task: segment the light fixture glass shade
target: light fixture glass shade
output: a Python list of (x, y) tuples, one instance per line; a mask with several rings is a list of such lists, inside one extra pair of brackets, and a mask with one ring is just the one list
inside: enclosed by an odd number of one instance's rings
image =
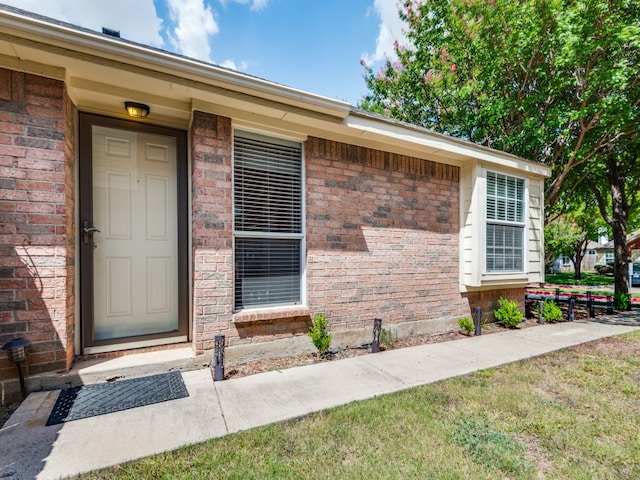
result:
[(149, 115), (150, 111), (149, 106), (145, 104), (127, 101), (125, 104), (125, 108), (129, 115), (130, 116), (136, 118), (145, 118)]
[(8, 359), (14, 363), (20, 363), (25, 361), (26, 357), (26, 349), (31, 343), (31, 341), (27, 339), (22, 337), (18, 337), (3, 345), (0, 349), (7, 351)]

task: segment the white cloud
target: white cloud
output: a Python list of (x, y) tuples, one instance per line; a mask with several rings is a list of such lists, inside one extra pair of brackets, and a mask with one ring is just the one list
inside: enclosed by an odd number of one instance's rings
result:
[(160, 32), (162, 28), (162, 20), (158, 17), (153, 0), (135, 0), (135, 4), (128, 0), (91, 1), (85, 0), (0, 0), (4, 3), (25, 10), (83, 27), (101, 32), (103, 27), (121, 31), (121, 37), (130, 40), (147, 45), (162, 47), (163, 41)]
[[(253, 11), (259, 11), (265, 8), (268, 4), (268, 0), (230, 0), (236, 3), (245, 5), (251, 2), (251, 7), (249, 8)], [(225, 7), (227, 3), (227, 0), (220, 0), (220, 3)]]
[(404, 31), (405, 23), (399, 18), (398, 11), (397, 0), (374, 0), (373, 7), (376, 13), (380, 18), (379, 32), (376, 42), (376, 48), (374, 53), (365, 53), (363, 56), (364, 63), (370, 66), (386, 59), (394, 60), (396, 57), (394, 49), (394, 42), (397, 40), (401, 45), (406, 43), (407, 40)]
[(205, 6), (203, 0), (167, 0), (170, 18), (176, 25), (169, 37), (173, 46), (178, 52), (190, 57), (210, 61), (210, 36), (218, 33), (219, 28), (211, 10), (210, 6)]
[(227, 68), (232, 70), (241, 71), (246, 71), (249, 65), (248, 62), (244, 61), (237, 65), (234, 60), (230, 59), (227, 59), (220, 64), (221, 67)]

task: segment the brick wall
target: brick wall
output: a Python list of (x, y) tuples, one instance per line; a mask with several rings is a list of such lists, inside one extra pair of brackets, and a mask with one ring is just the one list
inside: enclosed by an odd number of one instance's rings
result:
[(482, 320), (491, 322), (496, 321), (492, 311), (498, 308), (498, 300), (500, 297), (518, 302), (521, 311), (524, 313), (525, 309), (524, 297), (525, 293), (524, 287), (519, 288), (497, 289), (468, 292), (463, 295), (468, 301), (472, 311), (477, 307), (481, 307), (482, 311)]
[(232, 144), (230, 119), (195, 111), (191, 132), (192, 158), (193, 220), (193, 338), (194, 347), (197, 352), (213, 348), (215, 334), (224, 334), (230, 339), (238, 335), (232, 327), (233, 288), (232, 279), (232, 217), (231, 152)]
[(233, 314), (232, 217), (232, 150), (231, 125), (228, 119), (195, 112), (192, 130), (193, 190), (194, 344), (197, 351), (212, 348), (215, 334), (225, 334), (228, 345), (261, 342), (305, 334), (308, 328), (310, 315), (320, 312), (328, 313), (332, 330), (345, 330), (369, 326), (374, 317), (382, 317), (385, 322), (395, 323), (469, 315), (469, 304), (460, 296), (458, 273), (458, 243), (459, 169), (455, 167), (310, 137), (305, 146), (306, 180), (306, 286), (309, 309), (299, 308), (281, 312), (277, 309), (256, 313)]
[(467, 315), (470, 307), (459, 293), (459, 168), (451, 166), (311, 137), (306, 144), (307, 253), (306, 266), (308, 303), (312, 313), (326, 312), (333, 330), (343, 330), (371, 325), (373, 317), (381, 317), (386, 324)]
[[(73, 187), (73, 107), (66, 94), (63, 82), (0, 68), (0, 345), (17, 336), (24, 336), (32, 341), (27, 366), (28, 374), (67, 369), (73, 354), (73, 307), (73, 198), (71, 194)], [(17, 371), (3, 352), (0, 356), (0, 379), (4, 392), (15, 379)]]

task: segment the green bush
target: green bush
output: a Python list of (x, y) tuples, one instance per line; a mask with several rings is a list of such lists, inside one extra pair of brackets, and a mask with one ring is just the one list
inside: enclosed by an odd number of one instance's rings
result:
[(329, 350), (332, 338), (332, 334), (327, 332), (328, 322), (326, 315), (323, 313), (317, 313), (313, 319), (312, 324), (309, 328), (308, 336), (310, 337), (320, 356), (325, 355)]
[(542, 311), (545, 321), (550, 322), (556, 322), (562, 320), (562, 311), (558, 305), (552, 300), (545, 300), (543, 306)]
[(458, 324), (461, 329), (468, 335), (469, 335), (475, 330), (475, 326), (473, 320), (469, 317), (463, 317), (458, 319)]
[(518, 302), (501, 298), (498, 300), (499, 308), (493, 311), (496, 320), (505, 327), (511, 328), (515, 328), (521, 323), (523, 316), (522, 312), (519, 309)]
[(621, 293), (619, 292), (614, 295), (613, 303), (616, 310), (629, 310), (631, 303), (630, 294), (626, 293)]
[(386, 345), (390, 347), (397, 341), (397, 333), (396, 333), (390, 329), (386, 329), (384, 327), (381, 331), (380, 338), (380, 343)]

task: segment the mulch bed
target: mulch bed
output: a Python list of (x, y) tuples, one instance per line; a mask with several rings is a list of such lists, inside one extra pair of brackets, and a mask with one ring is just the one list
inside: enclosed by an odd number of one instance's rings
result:
[[(358, 356), (371, 354), (370, 346), (358, 348), (349, 348), (334, 350), (331, 354), (320, 357), (314, 353), (305, 354), (288, 357), (264, 359), (252, 361), (226, 368), (225, 373), (225, 379), (236, 378), (262, 373), (286, 369), (294, 367), (326, 362)], [(460, 331), (457, 330), (435, 334), (416, 335), (397, 340), (390, 344), (380, 344), (380, 351), (391, 350), (435, 343), (457, 340), (470, 337)], [(492, 323), (484, 326), (482, 331), (483, 335), (500, 332), (506, 330), (496, 324)], [(521, 324), (519, 328), (526, 328), (536, 326), (536, 322), (526, 321)]]
[[(282, 370), (294, 367), (308, 365), (370, 354), (370, 346), (365, 348), (348, 348), (334, 351), (328, 355), (320, 357), (314, 353), (305, 354), (288, 357), (255, 360), (227, 368), (225, 372), (225, 379), (236, 378), (272, 371)], [(416, 335), (397, 340), (391, 344), (381, 344), (380, 351), (392, 350), (422, 345), (450, 341), (469, 337), (459, 330), (436, 334)], [(538, 301), (528, 299), (525, 303), (526, 320), (518, 328), (528, 328), (537, 326), (538, 316), (537, 311)], [(589, 312), (585, 305), (576, 304), (574, 308), (574, 321), (589, 320)], [(502, 327), (494, 323), (485, 324), (482, 331), (483, 335), (505, 331)], [(563, 321), (568, 318), (568, 305), (561, 302), (560, 307), (563, 312)], [(595, 308), (595, 317), (607, 315), (606, 308)]]

